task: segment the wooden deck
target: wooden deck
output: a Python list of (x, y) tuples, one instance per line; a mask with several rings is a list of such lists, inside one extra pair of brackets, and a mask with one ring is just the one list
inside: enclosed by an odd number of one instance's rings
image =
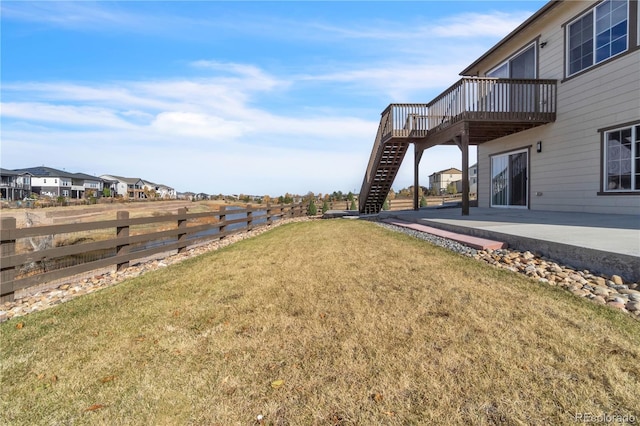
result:
[(556, 80), (542, 80), (504, 79), (464, 77), (428, 104), (391, 104), (382, 112), (380, 123), (360, 193), (360, 212), (365, 214), (378, 213), (382, 207), (410, 144), (416, 144), (416, 181), (417, 177), (417, 165), (424, 150), (437, 145), (459, 145), (463, 153), (463, 160), (468, 146), (482, 143), (555, 121), (556, 113)]

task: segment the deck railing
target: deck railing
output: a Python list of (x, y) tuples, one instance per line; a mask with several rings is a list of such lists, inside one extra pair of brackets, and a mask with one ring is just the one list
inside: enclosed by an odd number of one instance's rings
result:
[(17, 182), (2, 181), (1, 183), (0, 181), (0, 187), (5, 188), (26, 189), (30, 189), (30, 184), (21, 183)]
[(555, 120), (557, 81), (536, 79), (503, 79), (497, 78), (463, 77), (429, 103), (425, 104), (391, 104), (382, 112), (377, 134), (360, 192), (360, 206), (364, 206), (369, 195), (375, 172), (384, 149), (384, 144), (393, 138), (425, 138), (463, 120), (470, 120), (492, 122), (550, 122)]
[(491, 121), (551, 121), (556, 111), (556, 80), (483, 78), (475, 77), (464, 77), (450, 87), (428, 104), (391, 104), (385, 111), (382, 118), (386, 123), (384, 127), (385, 131), (381, 138), (383, 142), (393, 137), (426, 137), (427, 133), (437, 131), (464, 119)]

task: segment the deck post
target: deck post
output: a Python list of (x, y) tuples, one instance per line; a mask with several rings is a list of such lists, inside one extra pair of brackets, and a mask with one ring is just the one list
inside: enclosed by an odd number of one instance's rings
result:
[(470, 206), (469, 197), (469, 132), (467, 127), (465, 124), (465, 128), (462, 133), (460, 140), (460, 148), (462, 152), (462, 216), (469, 216), (469, 204)]
[(419, 150), (416, 144), (414, 144), (414, 187), (413, 202), (413, 206), (414, 210), (419, 210), (419, 165), (422, 155), (424, 151), (423, 150)]

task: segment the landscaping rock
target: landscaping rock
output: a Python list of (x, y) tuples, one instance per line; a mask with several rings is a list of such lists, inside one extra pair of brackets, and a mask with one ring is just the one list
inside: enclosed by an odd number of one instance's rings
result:
[(619, 275), (614, 275), (610, 277), (596, 276), (587, 270), (579, 271), (568, 265), (561, 265), (551, 260), (542, 258), (528, 251), (523, 253), (516, 250), (501, 249), (497, 250), (480, 250), (471, 252), (469, 247), (422, 232), (387, 224), (379, 223), (382, 226), (412, 235), (416, 237), (447, 248), (464, 255), (469, 255), (476, 259), (487, 263), (491, 265), (525, 275), (541, 283), (546, 283), (564, 288), (577, 296), (589, 299), (595, 303), (605, 305), (631, 314), (635, 319), (640, 319), (640, 312), (638, 308), (640, 300), (640, 283), (625, 283)]

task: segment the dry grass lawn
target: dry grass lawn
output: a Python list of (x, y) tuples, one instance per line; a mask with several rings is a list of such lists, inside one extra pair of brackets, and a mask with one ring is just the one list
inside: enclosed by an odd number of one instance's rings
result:
[(170, 424), (253, 425), (260, 414), (264, 424), (320, 425), (331, 424), (575, 424), (576, 414), (640, 416), (640, 323), (618, 312), (581, 300), (563, 291), (537, 283), (363, 221), (331, 220), (284, 225), (261, 235), (47, 310), (1, 324), (1, 388), (0, 424)]

